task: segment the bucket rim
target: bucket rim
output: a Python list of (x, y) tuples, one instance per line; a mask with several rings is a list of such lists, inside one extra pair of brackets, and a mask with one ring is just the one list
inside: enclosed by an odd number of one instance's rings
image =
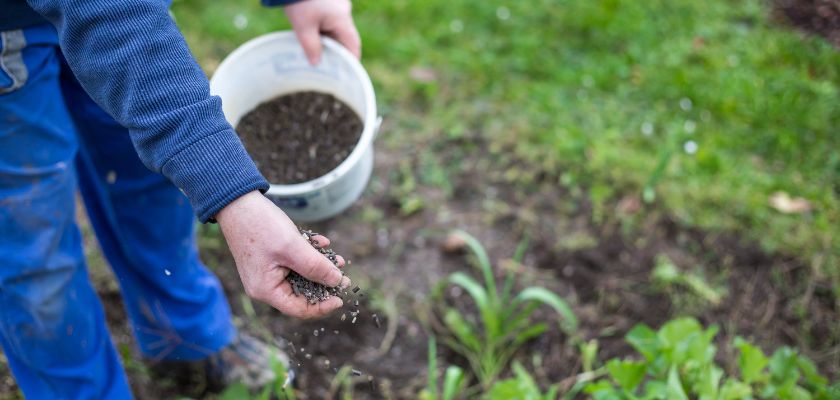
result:
[[(341, 61), (349, 65), (353, 75), (361, 84), (365, 106), (365, 112), (362, 116), (363, 128), (361, 136), (350, 154), (336, 167), (320, 177), (304, 182), (293, 184), (277, 184), (269, 182), (270, 186), (266, 194), (285, 196), (298, 196), (307, 194), (329, 185), (344, 176), (359, 162), (368, 148), (372, 147), (379, 124), (377, 112), (375, 94), (369, 75), (359, 61), (347, 49), (332, 38), (321, 36), (323, 47), (322, 53), (335, 53)], [(298, 39), (293, 31), (276, 31), (259, 36), (245, 42), (232, 52), (221, 62), (211, 78), (211, 88), (214, 80), (239, 59), (248, 53), (271, 42), (282, 42), (292, 40), (300, 46)]]

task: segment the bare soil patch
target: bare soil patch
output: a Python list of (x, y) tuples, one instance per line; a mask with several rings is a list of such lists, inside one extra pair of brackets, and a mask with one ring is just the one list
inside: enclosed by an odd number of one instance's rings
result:
[(819, 35), (824, 37), (840, 49), (840, 0), (774, 0), (777, 14), (782, 18), (803, 30)]
[[(680, 226), (655, 204), (646, 205), (631, 197), (617, 200), (597, 217), (585, 193), (562, 188), (554, 177), (545, 176), (530, 184), (512, 183), (503, 177), (508, 166), (490, 159), (480, 137), (471, 137), (469, 152), (460, 143), (442, 141), (429, 151), (449, 174), (452, 193), (434, 185), (420, 184), (415, 191), (424, 201), (424, 208), (408, 216), (402, 215), (396, 189), (401, 183), (390, 172), (409, 162), (409, 170), (421, 175), (421, 158), (412, 146), (398, 144), (378, 150), (374, 178), (367, 193), (344, 216), (310, 227), (332, 239), (332, 247), (353, 262), (346, 272), (362, 290), (340, 311), (317, 322), (295, 320), (257, 303), (254, 318), (243, 305), (243, 291), (230, 255), (219, 238), (217, 245), (204, 245), (202, 256), (220, 276), (241, 328), (262, 337), (265, 330), (291, 353), (302, 399), (333, 399), (344, 388), (353, 388), (353, 399), (413, 399), (426, 382), (427, 335), (423, 323), (431, 289), (452, 271), (474, 271), (464, 256), (440, 250), (449, 229), (458, 228), (472, 233), (485, 245), (499, 275), (524, 235), (531, 237), (519, 274), (521, 284), (545, 286), (566, 298), (580, 318), (582, 337), (600, 341), (600, 359), (634, 354), (622, 336), (639, 321), (657, 327), (674, 316), (692, 314), (705, 323), (720, 325), (719, 341), (729, 341), (737, 335), (752, 339), (768, 353), (782, 345), (794, 346), (814, 360), (822, 372), (834, 380), (840, 378), (840, 333), (836, 328), (840, 315), (829, 285), (793, 256), (769, 253), (731, 233), (710, 233)], [(543, 385), (560, 382), (581, 371), (580, 361), (555, 323), (557, 317), (546, 309), (536, 315), (552, 328), (531, 343), (517, 356)], [(651, 277), (658, 255), (665, 255), (682, 270), (704, 275), (709, 283), (726, 291), (720, 304), (710, 304), (684, 292), (656, 286)], [(162, 381), (137, 366), (126, 368), (138, 399), (174, 398), (183, 393), (198, 399), (211, 393), (196, 376), (171, 374)], [(95, 278), (117, 346), (130, 352), (133, 345), (116, 286)], [(471, 310), (467, 294), (453, 289), (446, 291), (446, 298), (464, 311)], [(440, 355), (447, 362), (467, 366), (459, 357), (441, 348)], [(722, 351), (718, 356), (727, 366), (735, 359)], [(345, 380), (335, 378), (342, 368), (350, 372)], [(359, 310), (354, 324), (349, 312)]]

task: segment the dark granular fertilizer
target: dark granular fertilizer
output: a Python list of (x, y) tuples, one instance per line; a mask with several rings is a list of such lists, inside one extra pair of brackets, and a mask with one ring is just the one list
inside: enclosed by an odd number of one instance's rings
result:
[[(294, 271), (290, 271), (286, 278), (289, 282), (295, 295), (303, 295), (310, 304), (315, 304), (325, 301), (331, 297), (341, 295), (341, 288), (337, 287), (330, 287), (317, 283), (305, 278)], [(338, 256), (333, 250), (320, 247), (314, 237), (320, 234), (311, 231), (301, 230), (302, 237), (336, 266), (338, 266)]]
[(291, 184), (304, 182), (321, 177), (334, 169), (349, 156), (359, 140), (363, 130), (362, 120), (351, 108), (331, 95), (323, 93), (308, 91), (284, 95), (261, 104), (241, 118), (236, 129), (243, 143), (259, 169), (271, 183), (282, 184)]

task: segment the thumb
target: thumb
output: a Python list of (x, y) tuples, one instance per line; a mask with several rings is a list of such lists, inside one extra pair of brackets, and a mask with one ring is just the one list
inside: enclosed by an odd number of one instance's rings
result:
[(332, 287), (338, 286), (343, 283), (346, 279), (337, 267), (322, 254), (314, 248), (302, 238), (298, 237), (291, 249), (289, 253), (291, 255), (289, 268), (295, 271), (307, 279)]
[(320, 38), (320, 34), (317, 24), (300, 24), (307, 26), (298, 27), (294, 27), (294, 30), (299, 41), (300, 42), (305, 54), (311, 65), (317, 65), (320, 61), (322, 46)]

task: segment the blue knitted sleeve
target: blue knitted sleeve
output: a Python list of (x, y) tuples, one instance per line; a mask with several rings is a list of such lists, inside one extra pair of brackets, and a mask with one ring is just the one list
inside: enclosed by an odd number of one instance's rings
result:
[(265, 6), (283, 6), (287, 5), (301, 1), (302, 0), (261, 0), (262, 4)]
[(210, 95), (207, 78), (192, 56), (182, 36), (169, 15), (165, 2), (157, 0), (26, 0), (34, 9), (48, 19), (58, 30), (62, 50), (71, 69), (83, 87), (99, 105), (128, 130), (140, 158), (147, 167), (164, 175), (186, 194), (200, 220), (206, 222), (231, 201), (250, 191), (267, 189), (268, 185), (246, 152), (233, 129), (224, 118), (219, 97)]

